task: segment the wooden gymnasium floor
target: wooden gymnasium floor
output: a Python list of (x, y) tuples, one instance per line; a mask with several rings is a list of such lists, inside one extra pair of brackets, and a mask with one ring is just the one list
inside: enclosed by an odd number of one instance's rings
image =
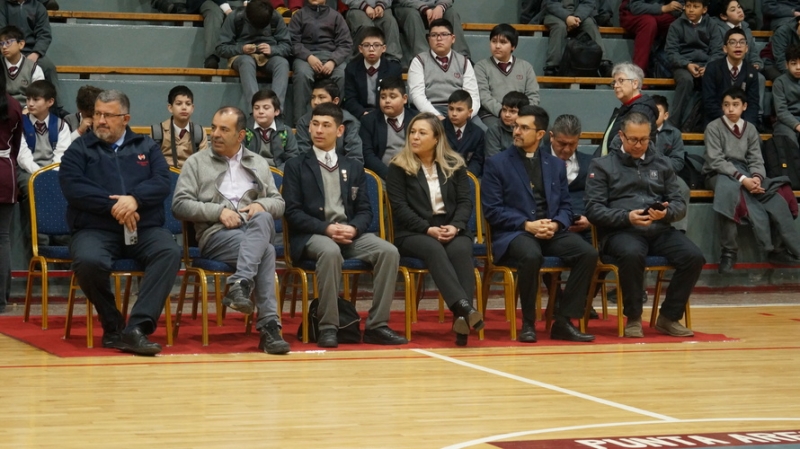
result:
[[(326, 353), (309, 346), (284, 357), (250, 354), (156, 357), (95, 357), (60, 359), (0, 335), (0, 448), (14, 448), (492, 448), (743, 447), (800, 448), (800, 305), (693, 307), (694, 328), (735, 337), (738, 341), (709, 343), (627, 344), (479, 349), (395, 350)], [(749, 304), (770, 302), (772, 294), (749, 295)], [(641, 437), (637, 440), (622, 440), (618, 437)]]

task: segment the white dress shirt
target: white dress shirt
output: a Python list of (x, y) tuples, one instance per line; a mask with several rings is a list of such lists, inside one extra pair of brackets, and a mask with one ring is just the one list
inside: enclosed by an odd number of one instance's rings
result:
[(241, 162), (243, 154), (243, 148), (241, 145), (239, 151), (231, 158), (225, 158), (228, 164), (228, 168), (223, 178), (219, 188), (220, 193), (234, 204), (238, 210), (238, 203), (247, 191), (254, 188), (255, 181), (249, 172), (242, 166)]
[[(34, 160), (33, 155), (33, 150), (29, 148), (24, 135), (20, 141), (20, 146), (17, 161), (19, 167), (29, 173), (33, 173), (41, 168)], [(53, 159), (51, 163), (60, 163), (62, 156), (71, 143), (70, 131), (68, 125), (64, 124), (58, 133), (58, 138), (56, 146), (53, 150)], [(29, 117), (34, 126), (39, 120), (29, 114)], [(45, 124), (49, 124), (50, 116), (49, 114), (43, 121)], [(49, 136), (49, 128), (45, 134)]]
[[(574, 152), (568, 160), (564, 161), (566, 165), (566, 172), (568, 183), (573, 182), (577, 177), (579, 173), (580, 169), (577, 159), (577, 157)], [(551, 154), (558, 158), (558, 156), (551, 146)]]
[(429, 189), (432, 210), (434, 215), (444, 214), (446, 212), (441, 191), (441, 188), (438, 177), (438, 172), (435, 163), (430, 171), (422, 165)]

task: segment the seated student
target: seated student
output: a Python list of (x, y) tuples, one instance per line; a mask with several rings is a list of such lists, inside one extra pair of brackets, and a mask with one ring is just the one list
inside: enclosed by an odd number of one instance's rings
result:
[(539, 87), (534, 69), (529, 62), (515, 57), (512, 54), (518, 43), (519, 34), (515, 28), (508, 24), (499, 24), (493, 28), (490, 34), (490, 50), (493, 55), (478, 62), (474, 68), (479, 90), (481, 105), (478, 115), (488, 129), (494, 124), (499, 123), (503, 99), (506, 94), (513, 91), (522, 92), (529, 100), (529, 104), (539, 105)]
[(782, 136), (795, 143), (797, 149), (798, 135), (800, 131), (800, 44), (793, 44), (786, 49), (786, 62), (787, 72), (776, 79), (773, 83), (772, 92), (777, 120), (774, 126), (773, 134), (775, 137)]
[(456, 346), (466, 346), (470, 329), (479, 330), (484, 327), (483, 317), (472, 305), (475, 286), (473, 258), (473, 237), (466, 226), (473, 209), (473, 201), (464, 159), (450, 148), (445, 137), (441, 122), (434, 114), (422, 113), (411, 119), (405, 143), (401, 151), (391, 161), (386, 181), (388, 195), (390, 200), (395, 233), (394, 242), (401, 255), (420, 259), (424, 261), (443, 299), (453, 314), (452, 330), (456, 335)]
[(775, 31), (780, 27), (795, 20), (800, 14), (800, 4), (793, 0), (763, 0), (762, 5), (762, 11), (764, 16), (765, 22), (769, 24), (771, 30)]
[[(724, 115), (707, 126), (705, 132), (705, 161), (703, 172), (708, 175), (707, 185), (714, 190), (714, 209), (718, 216), (721, 251), (719, 273), (730, 273), (736, 261), (738, 246), (736, 241), (737, 226), (744, 218), (753, 228), (755, 237), (762, 248), (767, 251), (769, 262), (777, 264), (800, 264), (800, 232), (796, 229), (792, 215), (780, 190), (789, 179), (767, 179), (761, 151), (760, 137), (754, 126), (743, 119), (742, 115), (748, 106), (745, 93), (739, 87), (731, 87), (724, 95), (721, 103)], [(777, 241), (773, 241), (773, 236), (778, 236), (785, 249)]]
[[(669, 116), (669, 105), (666, 98), (660, 95), (653, 95), (652, 97), (657, 107), (659, 114), (656, 120), (657, 132), (656, 138), (654, 142), (656, 152), (668, 158), (673, 170), (676, 174), (680, 173), (683, 169), (686, 163), (685, 156), (686, 152), (683, 145), (682, 133), (668, 122)], [(677, 181), (679, 188), (679, 193), (686, 204), (689, 204), (691, 194), (691, 190), (684, 179), (678, 176)], [(671, 223), (674, 228), (684, 232), (688, 229), (688, 223), (689, 209), (688, 206), (684, 219)]]
[(619, 9), (619, 21), (626, 33), (634, 34), (634, 45), (632, 62), (644, 72), (648, 71), (650, 60), (650, 53), (654, 43), (662, 41), (667, 34), (669, 27), (681, 13), (684, 8), (683, 1), (673, 0), (667, 2), (660, 0), (622, 0)]
[(381, 80), (392, 77), (402, 77), (402, 68), (398, 62), (388, 59), (384, 53), (386, 46), (383, 32), (378, 27), (367, 27), (361, 31), (358, 49), (361, 55), (356, 57), (348, 63), (345, 69), (345, 96), (343, 108), (356, 117), (360, 118), (378, 107), (378, 85)]
[(97, 97), (102, 91), (102, 89), (89, 85), (79, 87), (76, 98), (76, 106), (78, 111), (65, 117), (64, 120), (70, 127), (72, 131), (71, 136), (72, 141), (92, 130), (93, 121), (94, 105)]
[(23, 0), (19, 1), (5, 1), (5, 8), (0, 8), (0, 27), (15, 26), (21, 31), (26, 45), (21, 49), (23, 54), (30, 62), (34, 62), (41, 68), (45, 78), (55, 87), (57, 96), (56, 101), (56, 109), (63, 103), (58, 97), (61, 91), (57, 72), (54, 63), (45, 55), (50, 45), (52, 38), (51, 28), (47, 11), (42, 3), (37, 0)]
[(307, 0), (307, 4), (292, 16), (289, 27), (294, 58), (292, 79), (294, 124), (310, 111), (309, 102), (315, 80), (331, 78), (338, 86), (340, 92), (344, 90), (344, 65), (350, 57), (353, 44), (347, 24), (339, 12), (326, 5), (326, 0)]
[(466, 58), (470, 59), (470, 51), (464, 36), (462, 24), (459, 13), (453, 8), (454, 0), (397, 0), (393, 5), (393, 10), (403, 37), (413, 56), (428, 50), (428, 45), (430, 38), (426, 41), (427, 33), (433, 33), (434, 23), (440, 20), (445, 20), (451, 25), (449, 34), (441, 39), (446, 40), (451, 37), (455, 42), (455, 50)]
[(24, 38), (21, 30), (14, 26), (8, 26), (0, 29), (0, 42), (3, 42), (2, 49), (4, 60), (6, 84), (6, 92), (20, 102), (24, 109), (26, 102), (26, 88), (33, 82), (45, 79), (42, 69), (33, 61), (23, 56), (22, 50), (25, 46)]
[(243, 9), (238, 9), (228, 15), (222, 26), (216, 52), (219, 57), (227, 58), (229, 67), (237, 71), (242, 85), (244, 103), (249, 104), (253, 96), (258, 89), (257, 72), (262, 70), (271, 76), (271, 87), (283, 104), (288, 87), (289, 67), (288, 58), (293, 54), (289, 32), (282, 18), (267, 1), (252, 1)]
[(379, 101), (380, 109), (371, 112), (362, 118), (359, 134), (363, 144), (363, 152), (365, 168), (373, 171), (383, 179), (386, 179), (388, 166), (393, 157), (400, 152), (405, 141), (407, 127), (412, 118), (416, 115), (416, 111), (408, 108), (405, 82), (399, 77), (381, 79), (379, 86), (380, 97)]
[[(644, 258), (648, 255), (664, 256), (676, 268), (666, 293), (655, 327), (657, 331), (676, 337), (691, 337), (693, 332), (679, 323), (692, 290), (701, 273), (705, 260), (700, 249), (681, 232), (669, 225), (684, 216), (687, 206), (680, 195), (676, 176), (668, 160), (657, 153), (651, 143), (650, 118), (638, 112), (633, 112), (623, 117), (619, 133), (623, 147), (591, 162), (586, 183), (586, 216), (597, 228), (602, 253), (614, 257), (618, 266), (624, 306), (623, 314), (628, 318), (624, 331), (625, 338), (643, 338), (641, 293), (644, 288)], [(652, 174), (643, 181), (642, 172)]]
[(293, 130), (280, 119), (281, 109), (281, 103), (276, 93), (269, 89), (261, 89), (253, 96), (251, 105), (255, 122), (253, 135), (245, 144), (249, 150), (264, 157), (268, 162), (270, 166), (283, 170), (286, 161), (300, 154)]
[(474, 70), (468, 58), (452, 50), (455, 39), (453, 32), (453, 25), (444, 18), (432, 21), (428, 38), (430, 45), (426, 50), (416, 55), (409, 66), (408, 77), (409, 96), (416, 109), (422, 112), (429, 112), (439, 116), (443, 121), (447, 110), (448, 99), (455, 90), (462, 89), (468, 92), (472, 98), (473, 117), (480, 107), (480, 97)]
[(797, 44), (800, 44), (800, 16), (778, 28), (770, 39), (772, 50), (772, 59), (765, 59), (765, 75), (767, 79), (774, 80), (779, 76), (786, 73), (787, 69), (787, 62), (786, 53), (789, 46)]
[(559, 76), (559, 68), (566, 45), (568, 35), (572, 34), (585, 33), (599, 46), (603, 53), (600, 69), (601, 76), (610, 76), (613, 65), (606, 54), (603, 40), (593, 16), (597, 8), (597, 0), (546, 0), (543, 7), (546, 11), (543, 24), (548, 27), (549, 32), (548, 47), (544, 71), (544, 76)]
[(485, 132), (468, 118), (474, 114), (471, 95), (466, 90), (455, 90), (448, 99), (448, 117), (443, 122), (444, 131), (451, 148), (463, 158), (467, 164), (469, 171), (478, 177), (482, 176), (484, 163), (485, 137)]
[(151, 3), (154, 8), (165, 13), (186, 14), (199, 14), (203, 16), (204, 56), (204, 68), (215, 69), (219, 68), (220, 57), (216, 53), (216, 47), (219, 40), (220, 33), (225, 17), (233, 11), (231, 6), (226, 0), (186, 0), (186, 3), (169, 3), (169, 0), (153, 0)]
[[(70, 137), (70, 129), (55, 113), (51, 114), (50, 109), (55, 102), (56, 93), (53, 85), (44, 79), (30, 84), (26, 91), (27, 113), (22, 116), (22, 123), (23, 131), (17, 158), (17, 182), (19, 203), (26, 207), (20, 207), (21, 226), (23, 231), (24, 246), (28, 261), (31, 255), (31, 238), (30, 211), (27, 206), (29, 197), (28, 182), (32, 174), (41, 168), (59, 162), (72, 141)], [(39, 242), (43, 245), (47, 245), (47, 240)]]
[(488, 126), (485, 136), (485, 149), (484, 154), (486, 158), (494, 156), (514, 144), (513, 132), (517, 116), (519, 109), (530, 104), (528, 98), (522, 92), (512, 91), (505, 94), (502, 100), (502, 107), (500, 113), (500, 121)]
[(723, 38), (718, 26), (712, 23), (710, 18), (706, 15), (708, 0), (687, 0), (684, 13), (670, 25), (666, 41), (666, 55), (673, 68), (673, 73), (676, 85), (670, 122), (680, 129), (685, 119), (691, 94), (695, 89), (699, 89), (707, 63), (716, 59), (722, 58)]
[(705, 125), (724, 115), (720, 105), (723, 95), (730, 87), (735, 86), (745, 91), (748, 104), (752, 106), (744, 111), (743, 119), (754, 125), (759, 124), (758, 115), (759, 95), (758, 72), (750, 65), (745, 62), (747, 47), (746, 36), (741, 28), (736, 27), (728, 30), (725, 35), (724, 42), (724, 51), (727, 56), (723, 58), (709, 62), (703, 77), (702, 86)]
[[(344, 132), (336, 138), (336, 153), (344, 157), (353, 158), (359, 161), (363, 161), (362, 141), (359, 135), (360, 121), (347, 111), (343, 110), (343, 120)], [(319, 79), (314, 84), (310, 101), (310, 105), (312, 109), (323, 103), (330, 102), (339, 105), (340, 101), (340, 92), (338, 84), (330, 79)], [(301, 150), (310, 146), (312, 141), (312, 133), (308, 130), (312, 115), (310, 111), (297, 120), (296, 129), (296, 138), (298, 146)]]
[(302, 155), (287, 161), (283, 184), (283, 195), (286, 205), (285, 216), (293, 260), (310, 259), (316, 261), (319, 328), (318, 347), (338, 347), (337, 329), (339, 320), (337, 297), (342, 282), (342, 258), (357, 258), (373, 265), (373, 300), (365, 326), (364, 343), (387, 345), (407, 344), (407, 340), (388, 327), (388, 323), (400, 258), (398, 251), (392, 244), (366, 231), (374, 213), (382, 213), (372, 210), (366, 188), (365, 172), (360, 161), (340, 157), (336, 151), (337, 137), (344, 133), (342, 109), (332, 103), (322, 103), (312, 110), (313, 145), (301, 147)]
[[(403, 55), (400, 40), (400, 33), (398, 25), (391, 8), (392, 0), (339, 0), (339, 4), (349, 8), (344, 14), (345, 20), (351, 32), (351, 36), (354, 44), (363, 41), (367, 29), (374, 28), (381, 30), (382, 42), (388, 58), (399, 64)], [(354, 47), (353, 56), (359, 50)]]
[(180, 169), (190, 155), (208, 148), (207, 137), (202, 126), (191, 121), (191, 117), (194, 111), (193, 94), (188, 87), (181, 85), (173, 87), (169, 92), (167, 108), (171, 115), (169, 119), (151, 127), (151, 137), (158, 143), (165, 158), (170, 165)]

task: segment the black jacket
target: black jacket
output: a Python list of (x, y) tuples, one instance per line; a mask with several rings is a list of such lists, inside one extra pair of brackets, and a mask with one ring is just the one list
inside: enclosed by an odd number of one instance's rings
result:
[[(319, 164), (313, 149), (302, 155), (291, 159), (285, 165), (282, 192), (285, 203), (284, 217), (287, 221), (290, 246), (290, 255), (293, 261), (300, 261), (305, 246), (312, 234), (325, 235), (325, 230), (330, 223), (325, 220), (325, 193)], [(338, 161), (342, 197), (348, 224), (356, 228), (358, 236), (366, 232), (372, 219), (373, 213), (366, 190), (365, 172), (361, 163), (355, 160), (339, 156)]]
[[(656, 121), (659, 114), (655, 101), (648, 94), (641, 94), (640, 96), (617, 108), (615, 108), (609, 121), (610, 128), (607, 127), (607, 131), (604, 135), (603, 140), (608, 139), (608, 146), (610, 151), (612, 147), (612, 143), (618, 135), (621, 125), (622, 119), (628, 114), (634, 112), (639, 112), (645, 115), (650, 119), (651, 131), (650, 135), (652, 140), (655, 140), (657, 131)], [(595, 153), (595, 156), (600, 156), (602, 149), (602, 141)], [(620, 144), (618, 142), (613, 148), (618, 149)]]
[[(344, 97), (343, 108), (359, 119), (364, 115), (364, 112), (368, 110), (367, 105), (368, 92), (367, 91), (367, 73), (363, 56), (359, 55), (346, 64), (344, 78), (344, 84), (345, 88)], [(395, 61), (389, 60), (383, 54), (378, 68), (375, 95), (376, 104), (370, 109), (378, 109), (378, 103), (380, 97), (378, 87), (381, 79), (393, 77), (402, 77), (403, 71), (399, 63)]]
[(451, 147), (463, 157), (467, 165), (468, 170), (476, 176), (481, 177), (483, 173), (483, 168), (485, 156), (485, 132), (481, 129), (470, 120), (466, 123), (461, 140), (457, 140), (455, 128), (449, 120), (445, 119), (442, 123), (444, 127), (446, 136)]
[(116, 152), (93, 133), (87, 133), (72, 143), (62, 158), (59, 173), (60, 184), (68, 203), (67, 220), (73, 232), (83, 229), (99, 229), (123, 233), (123, 228), (110, 213), (117, 200), (109, 199), (109, 195), (131, 195), (137, 200), (140, 219), (137, 225), (142, 228), (163, 226), (165, 218), (165, 200), (170, 192), (170, 182), (169, 167), (158, 144), (148, 136), (133, 133), (128, 126), (123, 142)]
[(745, 90), (746, 95), (747, 109), (743, 111), (742, 118), (751, 123), (758, 123), (759, 96), (758, 73), (751, 65), (743, 62), (735, 82), (731, 78), (731, 74), (727, 65), (727, 57), (710, 62), (706, 67), (705, 73), (702, 79), (702, 93), (705, 121), (706, 125), (723, 115), (722, 108), (723, 93), (732, 86), (737, 86)]
[[(387, 134), (388, 126), (383, 113), (379, 108), (371, 112), (362, 118), (359, 133), (362, 142), (362, 146), (365, 168), (369, 169), (377, 173), (381, 179), (386, 179), (388, 167), (382, 160), (387, 147)], [(403, 125), (404, 129), (408, 126), (409, 122), (417, 115), (417, 111), (408, 108), (404, 108)]]

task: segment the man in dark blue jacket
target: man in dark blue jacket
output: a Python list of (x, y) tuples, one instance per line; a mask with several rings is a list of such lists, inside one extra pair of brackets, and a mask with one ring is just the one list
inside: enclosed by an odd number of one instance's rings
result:
[[(180, 266), (181, 253), (170, 232), (163, 227), (165, 219), (165, 201), (170, 192), (170, 178), (168, 165), (158, 145), (148, 137), (133, 133), (127, 125), (130, 119), (128, 97), (119, 90), (102, 91), (95, 104), (94, 132), (86, 134), (72, 143), (62, 160), (59, 174), (60, 184), (68, 203), (67, 219), (72, 231), (70, 250), (73, 260), (72, 267), (81, 288), (96, 308), (104, 330), (102, 346), (143, 355), (154, 355), (161, 351), (160, 345), (149, 341), (146, 336), (153, 333)], [(122, 314), (117, 308), (109, 280), (114, 261), (123, 258), (135, 259), (144, 269), (145, 274), (126, 327)]]

